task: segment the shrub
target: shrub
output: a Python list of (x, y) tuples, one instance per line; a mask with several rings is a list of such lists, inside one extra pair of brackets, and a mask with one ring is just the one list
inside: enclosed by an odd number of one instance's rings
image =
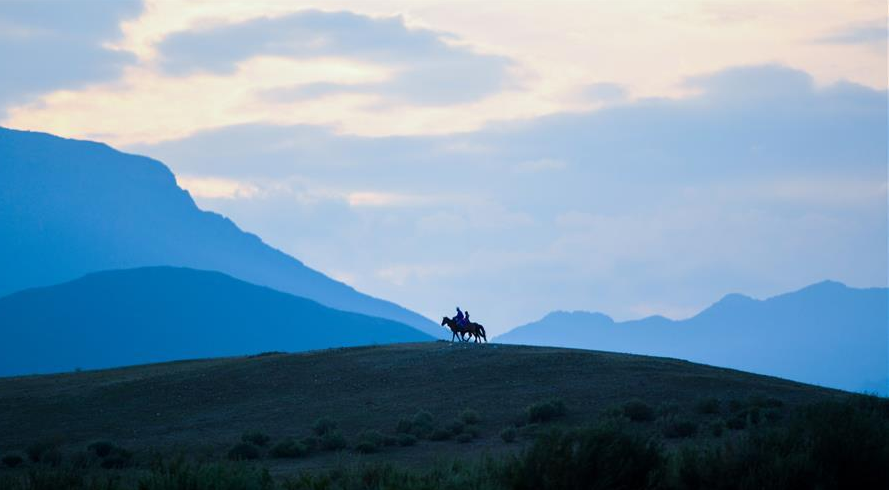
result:
[(434, 419), (431, 413), (427, 411), (418, 411), (411, 420), (411, 432), (418, 437), (426, 437), (432, 433), (435, 427)]
[(721, 437), (724, 431), (725, 427), (725, 422), (720, 419), (713, 421), (710, 425), (710, 430), (711, 434), (715, 437)]
[(659, 448), (654, 442), (609, 425), (564, 432), (552, 431), (542, 436), (527, 450), (519, 456), (507, 461), (502, 471), (504, 487), (520, 490), (551, 488), (568, 489), (575, 488), (598, 489), (617, 489), (656, 488), (660, 486), (658, 481), (665, 465)]
[(346, 448), (348, 444), (344, 435), (339, 430), (333, 430), (324, 434), (321, 439), (321, 448), (328, 451), (338, 451)]
[(769, 408), (764, 411), (764, 418), (769, 422), (773, 423), (778, 421), (783, 418), (783, 414), (780, 409), (774, 408)]
[(730, 412), (737, 412), (741, 410), (745, 407), (745, 404), (741, 401), (737, 399), (731, 399), (728, 403), (728, 407)]
[(53, 440), (44, 440), (35, 442), (29, 445), (25, 451), (31, 461), (36, 463), (44, 460), (46, 454), (50, 452), (57, 452), (57, 449), (60, 444), (59, 440), (51, 439)]
[(463, 434), (459, 434), (456, 438), (456, 441), (460, 443), (466, 443), (470, 442), (474, 439), (473, 438), (472, 434), (468, 433), (461, 433)]
[(112, 452), (105, 457), (101, 463), (101, 467), (107, 469), (117, 469), (124, 468), (130, 465), (133, 454), (127, 450), (119, 447), (115, 447)]
[(398, 444), (398, 437), (392, 435), (388, 435), (388, 434), (383, 436), (383, 445), (386, 446), (394, 446)]
[(364, 430), (358, 436), (356, 446), (356, 450), (363, 453), (369, 453), (378, 451), (383, 446), (384, 440), (383, 434), (376, 430)]
[(320, 448), (321, 444), (321, 439), (314, 435), (310, 435), (305, 437), (301, 440), (301, 443), (306, 446), (309, 451), (311, 451)]
[(7, 454), (2, 457), (2, 462), (6, 467), (13, 468), (20, 466), (24, 462), (24, 458), (18, 454)]
[(513, 427), (507, 427), (500, 431), (500, 436), (503, 441), (507, 443), (511, 443), (515, 441), (517, 437), (517, 430)]
[(698, 400), (695, 406), (696, 411), (701, 414), (707, 414), (711, 415), (720, 413), (720, 400), (716, 398), (711, 397)]
[(62, 452), (57, 448), (53, 448), (44, 452), (41, 456), (41, 462), (54, 467), (57, 467), (61, 465), (63, 458)]
[(745, 429), (747, 425), (747, 421), (746, 417), (742, 415), (736, 415), (729, 419), (726, 423), (726, 427), (733, 430), (741, 430)]
[(315, 435), (322, 437), (333, 431), (337, 430), (337, 423), (331, 419), (325, 417), (317, 420), (314, 424), (312, 429)]
[(663, 437), (672, 438), (685, 438), (693, 436), (697, 431), (697, 424), (688, 420), (675, 419), (666, 423), (662, 430)]
[(417, 437), (412, 434), (407, 433), (403, 433), (398, 435), (398, 445), (403, 447), (412, 446), (417, 443)]
[(655, 419), (655, 414), (653, 409), (647, 404), (639, 400), (630, 400), (622, 406), (624, 416), (634, 422), (647, 422)]
[(453, 434), (447, 429), (438, 428), (438, 429), (433, 430), (431, 434), (429, 435), (429, 439), (433, 441), (443, 441), (451, 438)]
[(270, 455), (275, 458), (298, 458), (303, 457), (309, 454), (309, 447), (301, 442), (289, 438), (280, 442), (273, 447), (270, 452)]
[(457, 435), (464, 431), (465, 425), (461, 420), (455, 420), (446, 426), (446, 430), (450, 431), (452, 434)]
[(256, 431), (246, 432), (241, 436), (241, 441), (246, 443), (250, 443), (261, 447), (266, 445), (270, 441), (270, 437), (262, 432)]
[(396, 428), (396, 432), (401, 434), (402, 433), (412, 433), (413, 426), (411, 420), (405, 418), (401, 418), (397, 423)]
[(235, 461), (246, 460), (257, 460), (260, 456), (260, 451), (255, 445), (246, 442), (242, 442), (235, 445), (228, 453), (228, 458)]
[(474, 410), (470, 409), (466, 409), (460, 413), (459, 419), (465, 424), (469, 425), (478, 424), (481, 420), (480, 415)]
[(541, 423), (550, 421), (565, 415), (566, 409), (564, 402), (558, 399), (554, 399), (548, 401), (535, 403), (526, 408), (527, 419), (529, 423)]
[(98, 441), (91, 444), (87, 447), (88, 451), (94, 453), (97, 457), (103, 458), (109, 455), (115, 449), (115, 445), (113, 443), (106, 441)]
[[(679, 405), (673, 402), (664, 402), (659, 405), (657, 409), (657, 416), (663, 418), (668, 418), (677, 415), (680, 411)], [(622, 411), (618, 410), (618, 415), (623, 415)]]

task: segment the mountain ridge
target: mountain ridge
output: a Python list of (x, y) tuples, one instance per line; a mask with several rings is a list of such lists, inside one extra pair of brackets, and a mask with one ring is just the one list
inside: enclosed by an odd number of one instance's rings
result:
[(121, 152), (104, 143), (62, 138), (46, 133), (0, 128), (0, 269), (7, 271), (0, 279), (0, 296), (26, 288), (56, 284), (101, 270), (168, 265), (220, 271), (246, 281), (317, 301), (329, 307), (387, 318), (410, 325), (434, 336), (443, 337), (440, 327), (429, 319), (391, 302), (360, 293), (350, 286), (308, 267), (302, 262), (266, 244), (256, 235), (242, 230), (225, 216), (199, 209), (188, 192), (178, 186), (172, 171), (161, 162), (148, 157)]
[(660, 355), (783, 377), (799, 381), (854, 391), (875, 391), (882, 394), (889, 394), (889, 361), (886, 323), (889, 288), (853, 288), (836, 281), (822, 281), (793, 291), (761, 299), (735, 293), (726, 295), (694, 316), (679, 320), (655, 316), (641, 319), (608, 323), (601, 320), (609, 317), (601, 313), (575, 312), (568, 315), (548, 314), (538, 321), (519, 326), (495, 338), (499, 342), (608, 350), (648, 355)]
[(393, 342), (417, 342), (434, 338), (411, 327), (388, 320), (329, 308), (317, 302), (239, 280), (219, 272), (165, 266), (95, 272), (62, 284), (27, 289), (0, 298), (0, 329), (5, 341), (0, 347), (0, 375), (70, 371), (79, 368), (93, 369), (182, 359), (254, 354), (266, 351), (298, 351)]

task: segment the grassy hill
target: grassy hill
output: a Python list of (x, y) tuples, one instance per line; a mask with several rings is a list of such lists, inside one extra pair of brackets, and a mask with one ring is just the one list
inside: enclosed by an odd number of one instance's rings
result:
[[(690, 422), (700, 429), (691, 438), (704, 442), (713, 437), (708, 428), (716, 420), (730, 419), (733, 411), (755, 399), (767, 400), (771, 410), (782, 413), (800, 405), (845, 397), (845, 393), (779, 379), (670, 359), (560, 348), (434, 342), (325, 350), (294, 354), (275, 354), (166, 363), (97, 371), (0, 379), (0, 453), (19, 451), (38, 441), (57, 440), (66, 456), (83, 451), (89, 443), (105, 439), (135, 452), (135, 460), (145, 459), (149, 449), (222, 458), (246, 431), (261, 431), (272, 438), (269, 447), (289, 436), (300, 438), (310, 434), (313, 422), (324, 416), (335, 421), (351, 446), (359, 432), (369, 429), (395, 435), (398, 422), (423, 410), (430, 412), (435, 426), (444, 427), (467, 408), (480, 415), (472, 442), (421, 440), (411, 447), (387, 447), (375, 454), (360, 455), (350, 449), (341, 452), (321, 451), (300, 459), (262, 459), (274, 474), (288, 474), (298, 469), (328, 467), (347, 461), (393, 461), (414, 467), (442, 460), (515, 451), (531, 439), (523, 435), (540, 427), (533, 424), (518, 428), (518, 443), (506, 444), (499, 435), (503, 427), (512, 426), (529, 405), (554, 398), (562, 400), (568, 412), (557, 424), (581, 425), (599, 420), (609, 408), (613, 414), (633, 398), (654, 409)], [(665, 421), (659, 419), (630, 425), (658, 432)], [(716, 399), (715, 414), (701, 406)], [(728, 430), (723, 437), (742, 432)]]

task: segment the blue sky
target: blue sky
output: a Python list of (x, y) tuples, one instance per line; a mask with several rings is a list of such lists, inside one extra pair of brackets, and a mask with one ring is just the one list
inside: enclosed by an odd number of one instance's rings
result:
[(70, 9), (96, 10), (87, 24), (69, 21), (73, 14), (46, 15), (47, 9), (0, 3), (0, 47), (23, 76), (5, 79), (0, 104), (3, 125), (100, 140), (165, 161), (204, 208), (218, 211), (309, 265), (366, 291), (436, 318), (461, 304), (495, 334), (558, 309), (600, 310), (622, 319), (658, 314), (679, 318), (691, 315), (730, 291), (764, 297), (830, 278), (856, 286), (887, 286), (887, 84), (885, 3), (814, 3), (804, 13), (792, 3), (687, 2), (654, 9), (649, 2), (562, 4), (485, 4), (472, 18), (441, 2), (327, 3), (304, 9), (275, 2), (245, 5), (234, 2), (65, 3)]

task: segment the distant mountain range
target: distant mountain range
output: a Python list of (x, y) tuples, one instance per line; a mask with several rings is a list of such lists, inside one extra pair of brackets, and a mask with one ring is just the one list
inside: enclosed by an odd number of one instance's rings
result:
[(65, 139), (46, 134), (0, 128), (0, 296), (24, 289), (61, 283), (97, 271), (166, 265), (220, 271), (242, 280), (313, 300), (329, 307), (388, 319), (403, 323), (437, 337), (444, 337), (444, 329), (430, 320), (392, 303), (365, 295), (306, 266), (299, 261), (263, 243), (257, 236), (244, 232), (224, 216), (200, 210), (187, 192), (177, 186), (174, 176), (165, 165), (149, 158), (121, 153), (101, 143)]
[(0, 376), (67, 371), (77, 368), (100, 368), (174, 360), (252, 354), (268, 351), (301, 351), (335, 347), (433, 340), (430, 336), (411, 327), (392, 321), (328, 308), (316, 302), (238, 280), (221, 273), (183, 268), (153, 267), (96, 273), (64, 284), (22, 291), (0, 298)]
[(570, 347), (673, 357), (853, 391), (867, 391), (889, 395), (889, 336), (888, 290), (884, 288), (855, 289), (837, 282), (827, 281), (762, 301), (738, 294), (730, 294), (692, 318), (676, 321), (657, 316), (634, 321), (616, 322), (604, 314), (584, 312), (554, 312), (540, 320), (514, 329), (498, 337), (496, 341), (505, 343)]

